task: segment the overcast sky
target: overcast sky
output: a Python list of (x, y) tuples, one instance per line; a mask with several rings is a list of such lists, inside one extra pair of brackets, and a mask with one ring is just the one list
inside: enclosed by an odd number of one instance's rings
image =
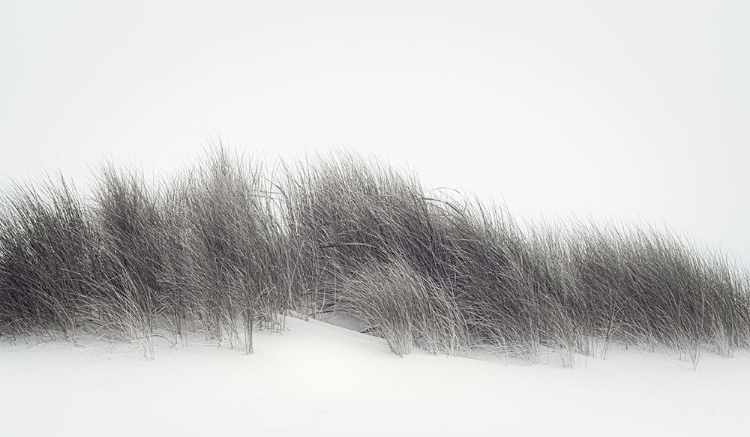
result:
[(628, 222), (665, 223), (680, 232), (750, 262), (750, 171), (750, 1), (490, 1), (486, 2), (174, 1), (4, 1), (0, 2), (0, 180), (36, 178), (43, 171), (61, 171), (80, 180), (104, 159), (143, 166), (148, 171), (164, 171), (193, 162), (209, 140), (221, 137), (226, 143), (254, 154), (291, 156), (338, 147), (376, 154), (396, 164), (412, 166), (430, 186), (450, 186), (503, 200), (521, 217), (606, 217)]

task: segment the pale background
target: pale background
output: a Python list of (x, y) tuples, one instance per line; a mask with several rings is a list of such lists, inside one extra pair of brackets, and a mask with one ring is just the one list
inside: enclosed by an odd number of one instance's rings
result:
[(750, 21), (750, 1), (585, 1), (451, 2), (257, 1), (104, 2), (0, 0), (0, 180), (5, 188), (11, 180), (28, 180), (59, 169), (85, 184), (88, 173), (105, 159), (142, 166), (148, 172), (169, 172), (194, 161), (208, 143), (220, 137), (230, 146), (263, 156), (299, 156), (305, 151), (352, 148), (416, 170), (428, 185), (453, 187), (502, 200), (520, 217), (553, 219), (572, 215), (667, 225), (691, 237), (750, 262), (750, 209), (746, 189), (750, 184)]

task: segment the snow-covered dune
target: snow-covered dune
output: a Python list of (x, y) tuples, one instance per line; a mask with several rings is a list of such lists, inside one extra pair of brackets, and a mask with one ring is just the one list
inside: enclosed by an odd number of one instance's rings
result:
[(747, 436), (750, 431), (750, 354), (742, 350), (733, 360), (704, 355), (696, 372), (691, 363), (663, 354), (614, 348), (606, 360), (578, 356), (574, 369), (562, 368), (554, 355), (546, 362), (530, 365), (497, 359), (433, 356), (418, 352), (401, 359), (392, 354), (383, 340), (320, 322), (288, 318), (285, 334), (257, 333), (254, 354), (247, 356), (235, 350), (193, 340), (186, 348), (157, 345), (156, 360), (145, 361), (138, 349), (99, 341), (76, 346), (63, 342), (0, 344), (0, 436), (203, 436), (294, 435), (313, 436), (414, 435), (520, 435), (581, 436), (688, 435)]

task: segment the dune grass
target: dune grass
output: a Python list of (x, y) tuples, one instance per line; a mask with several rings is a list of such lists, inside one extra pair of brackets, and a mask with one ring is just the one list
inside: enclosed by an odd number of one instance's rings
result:
[(97, 294), (98, 270), (97, 250), (99, 239), (88, 211), (69, 183), (62, 179), (58, 182), (50, 180), (39, 188), (16, 186), (3, 200), (3, 207), (0, 217), (0, 328), (2, 333), (11, 335), (29, 331), (49, 331), (60, 327), (75, 340), (75, 332), (89, 298)]
[(343, 311), (359, 319), (369, 332), (384, 337), (395, 354), (406, 355), (416, 346), (434, 353), (464, 353), (476, 347), (491, 347), (534, 360), (542, 349), (557, 351), (565, 364), (572, 365), (574, 353), (605, 357), (612, 343), (677, 349), (696, 366), (703, 351), (727, 356), (750, 345), (750, 291), (747, 273), (720, 254), (698, 249), (667, 230), (577, 222), (546, 226), (519, 226), (507, 209), (443, 191), (425, 189), (414, 174), (346, 153), (280, 165), (280, 171), (220, 148), (198, 165), (170, 180), (150, 184), (136, 171), (103, 166), (92, 195), (84, 198), (63, 178), (38, 186), (15, 186), (5, 195), (0, 216), (0, 336), (40, 332), (75, 339), (80, 329), (140, 343), (146, 356), (152, 357), (154, 336), (185, 342), (185, 332), (201, 331), (214, 340), (251, 353), (253, 328), (280, 329), (289, 311), (313, 317), (322, 312)]

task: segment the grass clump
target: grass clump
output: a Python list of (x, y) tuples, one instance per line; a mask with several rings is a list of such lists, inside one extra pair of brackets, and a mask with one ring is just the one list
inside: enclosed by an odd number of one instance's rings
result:
[(244, 348), (247, 353), (252, 353), (252, 328), (257, 323), (269, 327), (280, 326), (284, 321), (280, 318), (289, 306), (284, 282), (286, 265), (286, 248), (274, 210), (274, 200), (271, 196), (271, 185), (261, 166), (251, 164), (238, 157), (232, 157), (221, 150), (207, 164), (184, 177), (176, 192), (177, 200), (182, 219), (178, 225), (183, 236), (180, 251), (183, 265), (178, 268), (186, 277), (174, 277), (174, 282), (185, 281), (181, 287), (194, 291), (194, 309), (213, 337), (221, 339), (223, 331), (229, 334), (230, 343), (235, 343), (238, 323), (245, 328)]
[(0, 333), (12, 335), (24, 332), (50, 332), (61, 331), (75, 341), (76, 329), (87, 316), (85, 309), (88, 298), (95, 295), (99, 277), (97, 250), (99, 243), (98, 235), (86, 208), (71, 185), (62, 178), (57, 182), (49, 181), (39, 188), (31, 186), (17, 186), (3, 198), (4, 206), (0, 218)]
[(141, 342), (146, 356), (153, 356), (152, 339), (165, 329), (178, 339), (188, 330), (201, 330), (220, 342), (226, 337), (231, 345), (252, 353), (252, 331), (255, 326), (280, 328), (289, 302), (285, 284), (286, 248), (269, 189), (271, 185), (261, 167), (220, 149), (200, 166), (167, 183), (148, 185), (137, 172), (120, 170), (111, 165), (103, 167), (89, 203), (64, 181), (49, 183), (42, 188), (18, 187), (7, 196), (0, 220), (0, 334), (10, 335), (39, 331), (62, 334), (74, 340), (77, 330), (87, 329), (104, 336)]
[(16, 186), (5, 198), (0, 215), (0, 336), (34, 332), (61, 333), (75, 341), (77, 331), (91, 329), (111, 337), (140, 341), (147, 355), (153, 355), (152, 339), (165, 333), (185, 342), (185, 332), (200, 330), (214, 340), (252, 353), (254, 328), (280, 329), (289, 310), (311, 316), (327, 311), (344, 311), (358, 318), (369, 331), (385, 338), (394, 353), (404, 356), (417, 347), (436, 353), (456, 353), (487, 345), (534, 360), (542, 349), (557, 351), (566, 365), (572, 365), (575, 353), (605, 356), (613, 343), (674, 348), (696, 365), (704, 350), (727, 356), (750, 345), (750, 296), (747, 273), (718, 254), (699, 250), (668, 231), (578, 222), (550, 227), (518, 224), (505, 208), (423, 187), (414, 174), (346, 153), (300, 161), (278, 173), (262, 163), (231, 155), (221, 148), (201, 164), (168, 181), (147, 184), (139, 173), (104, 166), (90, 200), (82, 197), (63, 179), (36, 188)]
[[(744, 275), (719, 258), (706, 256), (669, 234), (634, 228), (600, 228), (593, 224), (551, 227), (528, 226), (523, 230), (505, 209), (425, 190), (414, 176), (351, 155), (340, 154), (331, 158), (309, 160), (287, 172), (284, 196), (289, 237), (294, 257), (295, 287), (314, 312), (341, 306), (360, 316), (368, 325), (376, 325), (397, 354), (407, 354), (419, 330), (414, 321), (429, 313), (425, 305), (412, 302), (425, 291), (439, 300), (446, 295), (464, 333), (465, 345), (492, 345), (529, 358), (537, 356), (541, 347), (558, 351), (566, 364), (572, 364), (573, 353), (605, 355), (614, 341), (630, 344), (673, 347), (683, 351), (709, 348), (724, 353), (747, 345), (748, 293)], [(456, 336), (453, 321), (442, 328), (442, 344), (450, 344)]]
[(590, 225), (585, 229), (578, 228), (572, 235), (570, 245), (573, 258), (570, 266), (581, 301), (587, 303), (586, 320), (592, 333), (627, 342), (646, 344), (651, 346), (662, 345), (688, 350), (708, 348), (727, 356), (734, 350), (748, 346), (748, 300), (746, 275), (726, 260), (714, 254), (700, 252), (667, 231), (659, 232), (653, 229), (600, 229)]
[(399, 356), (407, 355), (416, 346), (433, 353), (453, 353), (467, 349), (467, 327), (456, 301), (446, 290), (418, 273), (405, 260), (395, 260), (386, 264), (376, 263), (364, 266), (352, 275), (341, 282), (337, 291), (337, 309), (358, 317), (365, 325), (367, 330), (378, 334), (385, 338), (391, 350)]

